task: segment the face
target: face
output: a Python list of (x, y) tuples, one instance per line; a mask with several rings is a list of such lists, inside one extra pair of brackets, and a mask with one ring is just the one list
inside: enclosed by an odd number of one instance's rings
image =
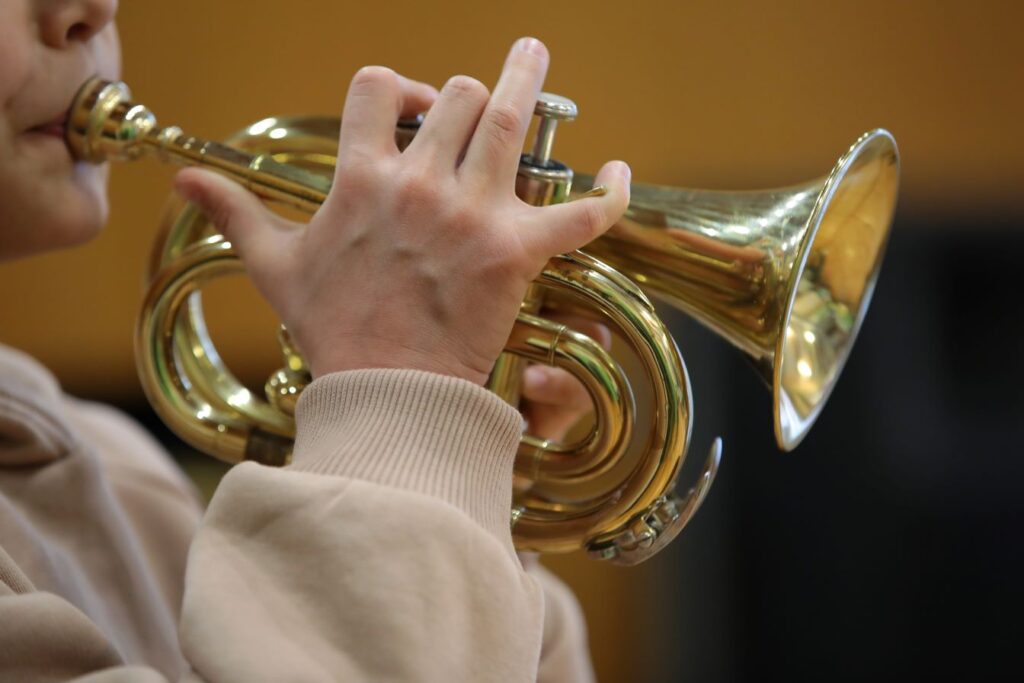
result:
[(72, 160), (63, 138), (64, 118), (77, 90), (91, 75), (117, 80), (120, 70), (120, 49), (114, 21), (118, 0), (3, 0), (0, 4), (0, 261), (84, 243), (99, 233), (107, 218), (107, 168)]

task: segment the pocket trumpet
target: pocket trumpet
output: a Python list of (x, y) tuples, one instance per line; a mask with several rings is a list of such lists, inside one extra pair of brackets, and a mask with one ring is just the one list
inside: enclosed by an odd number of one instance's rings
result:
[[(702, 503), (718, 469), (722, 442), (716, 438), (696, 484), (682, 496), (674, 491), (690, 438), (692, 408), (688, 376), (679, 351), (647, 295), (684, 310), (748, 355), (772, 390), (775, 437), (780, 449), (794, 449), (814, 423), (835, 384), (862, 323), (876, 282), (892, 220), (898, 187), (899, 159), (895, 140), (879, 128), (860, 136), (824, 178), (792, 187), (754, 192), (718, 192), (634, 184), (626, 217), (582, 250), (553, 258), (529, 290), (504, 353), (493, 370), (488, 387), (515, 405), (523, 362), (537, 362), (567, 368), (585, 385), (595, 405), (595, 422), (588, 434), (570, 444), (550, 443), (524, 433), (515, 462), (516, 476), (530, 485), (516, 489), (510, 522), (516, 548), (554, 553), (585, 549), (592, 558), (632, 565), (654, 555), (682, 530)], [(143, 388), (160, 416), (186, 443), (231, 463), (246, 459), (277, 465), (287, 463), (293, 445), (295, 402), (310, 378), (307, 367), (284, 331), (279, 335), (285, 365), (268, 379), (263, 398), (248, 390), (227, 370), (206, 330), (199, 290), (212, 279), (243, 271), (232, 249), (192, 204), (179, 203), (169, 215), (154, 254), (149, 285), (137, 327), (136, 354)], [(161, 127), (148, 109), (133, 102), (125, 84), (92, 80), (80, 90), (69, 116), (66, 140), (75, 157), (94, 162), (148, 158), (217, 170), (266, 200), (314, 213), (328, 193), (337, 156), (337, 117), (269, 118), (249, 126), (222, 144), (189, 136), (176, 127)], [(540, 118), (532, 151), (522, 156), (515, 189), (522, 200), (539, 206), (565, 201), (592, 188), (593, 181), (550, 157), (557, 123), (576, 118), (576, 106), (565, 98), (543, 93), (534, 111)], [(589, 338), (536, 315), (545, 300), (585, 312), (610, 325), (635, 356), (641, 377), (629, 378), (614, 357)], [(638, 429), (634, 385), (650, 387), (649, 429)], [(399, 121), (396, 138), (402, 148), (415, 136), (419, 120)]]

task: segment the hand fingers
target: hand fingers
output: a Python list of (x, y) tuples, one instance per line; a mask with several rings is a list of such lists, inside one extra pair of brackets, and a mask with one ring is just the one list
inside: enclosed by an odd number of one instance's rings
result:
[(523, 226), (520, 236), (529, 252), (540, 258), (545, 258), (577, 249), (597, 238), (622, 217), (629, 204), (629, 188), (631, 173), (628, 165), (621, 161), (606, 163), (595, 178), (595, 187), (604, 186), (607, 192), (602, 196), (592, 196), (553, 206), (533, 208), (531, 219)]
[(590, 397), (583, 385), (574, 376), (564, 369), (542, 365), (529, 365), (524, 373), (522, 387), (522, 396), (534, 402), (569, 410), (585, 411), (590, 409), (592, 405)]
[(445, 84), (438, 98), (406, 153), (427, 153), (440, 163), (449, 164), (453, 168), (458, 162), (478, 123), (489, 98), (489, 92), (483, 84), (472, 78), (460, 75), (452, 78)]
[[(539, 365), (532, 365), (525, 369), (521, 389), (523, 400), (522, 409), (529, 425), (528, 431), (538, 437), (562, 441), (571, 428), (582, 418), (593, 411), (592, 399), (583, 384), (570, 373), (562, 369)], [(564, 324), (576, 331), (591, 337), (607, 350), (611, 349), (612, 337), (608, 327), (592, 319), (569, 313), (563, 314), (546, 309), (541, 311), (541, 316)]]
[(522, 411), (527, 423), (527, 433), (539, 438), (551, 440), (557, 442), (564, 442), (566, 436), (579, 420), (582, 414), (573, 413), (569, 414), (552, 407), (524, 401)]
[(565, 370), (539, 365), (531, 365), (524, 373), (522, 388), (523, 404), (523, 412), (529, 424), (528, 432), (546, 439), (562, 440), (568, 432), (581, 418), (592, 410), (592, 403), (589, 395), (581, 383)]
[(542, 42), (532, 38), (522, 38), (515, 43), (506, 60), (502, 73), (469, 145), (462, 168), (474, 179), (489, 186), (512, 189), (526, 133), (548, 66), (548, 52)]
[(432, 107), (438, 96), (437, 89), (428, 84), (412, 80), (398, 74), (401, 100), (401, 107), (399, 113), (400, 118), (409, 118), (425, 112)]
[(398, 154), (398, 149), (395, 140), (395, 127), (404, 107), (402, 84), (397, 74), (387, 67), (369, 66), (359, 70), (353, 78), (347, 94), (339, 136), (339, 159), (345, 160), (360, 152), (374, 156), (385, 154)]
[(238, 184), (213, 172), (196, 168), (188, 168), (179, 172), (175, 180), (176, 189), (184, 198), (197, 204), (214, 226), (227, 238), (251, 271), (264, 269), (278, 261), (287, 241), (294, 233), (289, 230), (282, 230), (290, 223), (266, 208), (258, 198)]

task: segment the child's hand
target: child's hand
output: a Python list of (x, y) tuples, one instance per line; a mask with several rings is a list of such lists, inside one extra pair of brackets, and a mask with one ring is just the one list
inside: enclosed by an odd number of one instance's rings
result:
[[(521, 409), (528, 425), (527, 432), (535, 436), (562, 442), (571, 428), (582, 418), (593, 410), (593, 404), (590, 396), (582, 384), (571, 374), (563, 369), (541, 365), (530, 365), (525, 369), (521, 391), (522, 397)], [(611, 333), (605, 325), (578, 316), (552, 315), (542, 312), (541, 316), (567, 325), (575, 331), (583, 333), (598, 342), (607, 350), (611, 349)]]
[(493, 95), (478, 81), (460, 75), (450, 80), (440, 92), (413, 143), (401, 154), (393, 141), (398, 116), (431, 104), (423, 86), (409, 83), (384, 67), (365, 67), (353, 79), (345, 105), (334, 185), (325, 203), (304, 229), (269, 212), (255, 197), (228, 180), (199, 169), (186, 169), (178, 175), (178, 190), (201, 205), (217, 226), (233, 243), (255, 283), (285, 323), (315, 376), (341, 370), (376, 367), (411, 368), (458, 376), (482, 385), (506, 342), (527, 287), (551, 256), (578, 248), (604, 232), (620, 217), (628, 205), (629, 169), (623, 162), (605, 164), (595, 183), (608, 187), (607, 195), (544, 208), (528, 206), (514, 195), (514, 183), (523, 142), (548, 65), (547, 49), (535, 39), (522, 39), (512, 47)]

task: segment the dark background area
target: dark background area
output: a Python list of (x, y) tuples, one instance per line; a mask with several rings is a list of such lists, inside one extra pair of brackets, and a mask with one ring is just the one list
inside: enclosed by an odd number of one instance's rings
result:
[(1024, 332), (1020, 256), (1024, 251), (1024, 221), (1004, 218), (927, 220), (899, 213), (873, 304), (844, 374), (823, 413), (805, 441), (793, 453), (778, 453), (770, 429), (770, 401), (742, 358), (691, 322), (679, 321), (676, 328), (691, 373), (698, 410), (693, 448), (702, 449), (717, 432), (726, 437), (722, 471), (699, 517), (670, 551), (671, 564), (658, 570), (666, 584), (679, 581), (666, 622), (681, 624), (680, 637), (660, 654), (673, 661), (649, 680), (710, 681), (771, 680), (1020, 680), (1024, 673), (1020, 650), (1024, 604), (1024, 392), (1024, 363), (1020, 357)]

